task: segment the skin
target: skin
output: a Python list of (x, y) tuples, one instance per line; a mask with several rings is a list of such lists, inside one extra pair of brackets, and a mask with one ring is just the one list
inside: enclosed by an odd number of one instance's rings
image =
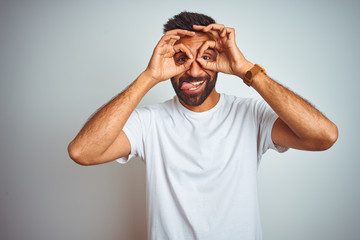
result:
[[(186, 71), (171, 78), (171, 81), (176, 93), (179, 97), (181, 103), (187, 108), (196, 112), (200, 112), (208, 110), (215, 106), (220, 97), (220, 94), (216, 92), (215, 87), (217, 72), (205, 69), (201, 65), (197, 60), (202, 59), (205, 61), (210, 62), (216, 61), (216, 52), (213, 50), (205, 50), (200, 58), (199, 51), (205, 41), (212, 39), (210, 35), (205, 33), (195, 33), (194, 36), (182, 38), (176, 42), (176, 45), (180, 44), (187, 48), (194, 58), (190, 67)], [(200, 85), (199, 89), (193, 90), (180, 90), (182, 80), (190, 82), (194, 80), (197, 81), (204, 81), (204, 83)], [(179, 52), (174, 55), (174, 62), (179, 65), (184, 63), (189, 58), (185, 52)], [(187, 102), (181, 98), (190, 98)], [(209, 93), (205, 90), (209, 89)], [(205, 98), (204, 102), (201, 98)]]
[[(199, 33), (179, 29), (170, 31), (163, 35), (156, 47), (145, 71), (126, 89), (94, 114), (71, 143), (68, 148), (69, 154), (73, 160), (82, 165), (91, 165), (109, 162), (129, 154), (131, 149), (130, 143), (122, 129), (127, 120), (145, 94), (155, 85), (170, 78), (175, 89), (179, 89), (184, 79), (207, 79), (200, 88), (193, 90), (184, 90), (180, 92), (186, 97), (190, 94), (196, 95), (192, 100), (180, 101), (184, 106), (193, 111), (199, 112), (209, 110), (218, 102), (220, 95), (213, 87), (208, 96), (202, 103), (199, 96), (204, 93), (206, 87), (215, 81), (217, 72), (234, 75), (242, 79), (247, 71), (255, 66), (245, 58), (237, 46), (235, 40), (235, 30), (220, 24), (212, 24), (207, 26), (193, 26)], [(262, 73), (258, 73), (254, 78), (252, 86), (279, 116), (272, 129), (272, 139), (275, 144), (292, 148), (307, 150), (324, 150), (330, 148), (337, 141), (338, 131), (336, 125), (329, 120), (310, 104), (299, 96)], [(240, 80), (238, 84), (244, 84)]]

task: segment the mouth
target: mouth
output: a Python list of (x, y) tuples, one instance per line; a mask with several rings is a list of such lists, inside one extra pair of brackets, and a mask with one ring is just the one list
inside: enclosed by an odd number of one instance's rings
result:
[(186, 81), (182, 82), (180, 89), (185, 91), (188, 92), (192, 92), (192, 93), (197, 91), (199, 89), (204, 85), (205, 80), (201, 80), (203, 81), (199, 81), (187, 82)]

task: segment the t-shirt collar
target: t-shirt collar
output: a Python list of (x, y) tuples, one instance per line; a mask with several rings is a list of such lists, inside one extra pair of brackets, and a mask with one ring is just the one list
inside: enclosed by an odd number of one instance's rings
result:
[(220, 96), (219, 100), (214, 107), (206, 111), (202, 112), (195, 112), (188, 109), (180, 103), (179, 99), (176, 95), (174, 98), (175, 105), (179, 110), (180, 111), (187, 115), (189, 115), (193, 117), (202, 118), (209, 116), (210, 116), (223, 104), (223, 100), (224, 98), (223, 94), (220, 94)]

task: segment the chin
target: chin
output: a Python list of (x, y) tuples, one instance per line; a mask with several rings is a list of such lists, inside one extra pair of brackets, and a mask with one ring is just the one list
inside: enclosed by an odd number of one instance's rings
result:
[(196, 93), (188, 93), (185, 91), (180, 89), (180, 86), (174, 78), (170, 78), (175, 92), (177, 96), (181, 101), (184, 105), (196, 107), (201, 105), (208, 97), (215, 87), (217, 78), (217, 72), (216, 75), (211, 80), (210, 78), (206, 79), (205, 85), (202, 90)]

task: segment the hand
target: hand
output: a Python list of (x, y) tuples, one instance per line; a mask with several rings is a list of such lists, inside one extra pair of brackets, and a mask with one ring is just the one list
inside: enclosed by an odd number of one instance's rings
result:
[[(207, 26), (194, 25), (193, 27), (195, 30), (199, 30), (203, 32), (208, 33), (212, 36), (213, 40), (209, 40), (204, 43), (201, 47), (199, 51), (197, 61), (201, 64), (203, 68), (217, 72), (221, 72), (238, 76), (243, 79), (245, 73), (254, 65), (245, 59), (245, 58), (238, 48), (235, 41), (235, 29), (226, 27), (220, 24), (211, 24)], [(205, 51), (210, 48), (216, 49), (217, 55), (215, 60), (213, 61), (205, 59), (203, 55)]]
[[(177, 29), (166, 32), (160, 40), (155, 48), (147, 68), (145, 71), (151, 78), (157, 82), (161, 82), (181, 73), (189, 69), (194, 59), (189, 49), (185, 45), (181, 44), (175, 44), (181, 37), (188, 36), (194, 36), (195, 32), (188, 31), (186, 30)], [(182, 64), (176, 64), (174, 60), (174, 55), (178, 52), (184, 52), (188, 57), (186, 61)]]

